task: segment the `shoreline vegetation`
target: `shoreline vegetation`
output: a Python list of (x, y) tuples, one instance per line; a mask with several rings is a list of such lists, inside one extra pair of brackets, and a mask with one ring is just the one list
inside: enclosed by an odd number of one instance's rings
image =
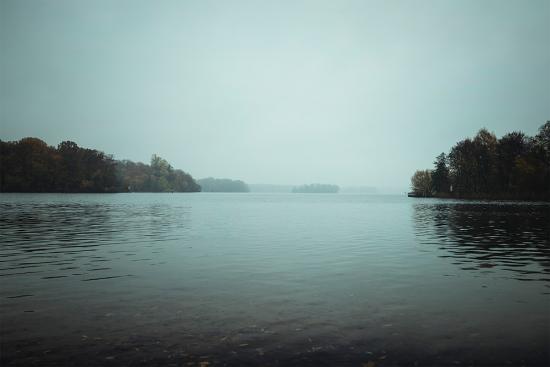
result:
[(522, 132), (516, 131), (506, 134), (499, 139), (492, 133), (483, 128), (472, 138), (467, 138), (455, 144), (451, 149), (448, 154), (442, 153), (436, 157), (433, 169), (417, 170), (411, 178), (411, 191), (407, 196), (414, 197), (427, 197), (461, 199), (550, 201), (550, 120), (540, 127), (536, 136), (532, 137), (526, 135)]
[(174, 169), (165, 159), (153, 154), (149, 164), (127, 160), (115, 160), (112, 156), (97, 150), (79, 147), (76, 143), (69, 141), (61, 142), (57, 147), (49, 146), (43, 141), (37, 138), (28, 137), (18, 141), (6, 142), (0, 140), (0, 192), (71, 193), (107, 193), (130, 192), (199, 192), (201, 188), (190, 174), (178, 169)]
[[(80, 147), (72, 141), (63, 141), (56, 148), (37, 138), (28, 137), (17, 141), (0, 141), (0, 192), (73, 193), (167, 192), (255, 192), (258, 187), (259, 192), (269, 191), (272, 185), (249, 185), (240, 180), (210, 177), (197, 180), (183, 170), (173, 168), (165, 159), (153, 154), (149, 164), (127, 160), (115, 160), (113, 156), (97, 150)], [(411, 191), (407, 196), (461, 199), (488, 200), (537, 200), (550, 201), (550, 121), (546, 121), (533, 138), (519, 131), (506, 134), (499, 139), (483, 127), (473, 138), (467, 138), (455, 144), (447, 154), (441, 153), (435, 159), (433, 169), (417, 170), (411, 178)], [(277, 192), (303, 193), (337, 193), (341, 190), (337, 185), (313, 183), (296, 186), (281, 186)]]

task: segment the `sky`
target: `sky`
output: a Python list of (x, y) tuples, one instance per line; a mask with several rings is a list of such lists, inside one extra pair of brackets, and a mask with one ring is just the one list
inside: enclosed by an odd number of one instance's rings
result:
[(53, 146), (65, 140), (113, 154), (115, 158), (147, 162), (154, 152), (197, 178), (212, 176), (241, 179), (249, 183), (300, 184), (313, 182), (406, 189), (415, 170), (431, 168), (435, 156), (484, 127), (499, 136), (519, 129), (532, 136), (550, 116), (550, 1), (466, 1), (206, 1), (101, 1), (55, 1), (0, 0), (0, 140), (16, 140), (33, 135)]

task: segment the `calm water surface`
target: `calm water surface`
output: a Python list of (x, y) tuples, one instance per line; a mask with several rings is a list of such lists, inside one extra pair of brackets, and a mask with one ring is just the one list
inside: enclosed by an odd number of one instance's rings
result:
[(449, 201), (388, 196), (301, 194), (198, 194), (33, 195), (0, 194), (0, 336), (2, 365), (175, 365), (213, 366), (218, 365), (464, 365), (549, 365), (550, 361), (550, 204), (536, 203)]

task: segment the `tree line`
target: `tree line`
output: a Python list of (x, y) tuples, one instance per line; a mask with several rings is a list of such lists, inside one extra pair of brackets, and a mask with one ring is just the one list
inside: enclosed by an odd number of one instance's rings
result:
[(475, 137), (462, 140), (453, 146), (448, 154), (442, 153), (436, 157), (433, 169), (416, 171), (411, 179), (411, 186), (414, 196), (425, 196), (490, 199), (507, 199), (550, 200), (550, 120), (540, 127), (537, 134), (532, 138), (519, 131), (511, 132), (497, 139), (494, 133), (481, 129)]
[(191, 192), (200, 191), (200, 187), (195, 181), (192, 176), (182, 170), (174, 169), (167, 161), (156, 155), (152, 156), (150, 164), (138, 163), (127, 160), (117, 161), (111, 156), (97, 150), (79, 147), (76, 143), (69, 141), (62, 142), (57, 147), (49, 146), (43, 141), (37, 138), (24, 138), (18, 141), (0, 141), (0, 192), (56, 192), (73, 193), (82, 192), (97, 193), (134, 191), (139, 192)]

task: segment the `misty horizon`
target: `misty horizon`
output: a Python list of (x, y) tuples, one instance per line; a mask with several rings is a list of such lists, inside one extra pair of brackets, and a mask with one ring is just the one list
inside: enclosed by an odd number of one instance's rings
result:
[(0, 44), (2, 48), (0, 95), (1, 139), (17, 140), (29, 135), (52, 144), (67, 140), (112, 154), (119, 159), (147, 162), (154, 152), (195, 177), (234, 177), (252, 183), (280, 183), (335, 182), (342, 186), (361, 185), (407, 187), (414, 169), (431, 167), (435, 156), (483, 127), (499, 136), (518, 129), (532, 136), (550, 115), (550, 46), (547, 33), (550, 5), (547, 1), (447, 2), (301, 2), (261, 3), (241, 1), (226, 3), (202, 1), (152, 3), (145, 1), (95, 2), (59, 2), (2, 1), (0, 5)]
[[(250, 192), (259, 192), (288, 193), (292, 192), (292, 189), (305, 184), (336, 184), (339, 188), (339, 193), (368, 193), (373, 194), (396, 193), (402, 193), (404, 189), (400, 187), (378, 187), (366, 185), (340, 185), (336, 182), (315, 182), (305, 181), (307, 182), (295, 183), (277, 183), (255, 182), (243, 182), (251, 188)], [(206, 177), (193, 177), (197, 182), (211, 178), (221, 180), (243, 181), (238, 178), (232, 177), (219, 177), (211, 175)], [(100, 152), (106, 154), (114, 159), (118, 161), (127, 161), (149, 165), (149, 162), (134, 161), (130, 159), (117, 159), (117, 157), (107, 152)], [(38, 139), (34, 137), (25, 137), (21, 139)], [(52, 147), (56, 147), (58, 144), (47, 144)], [(79, 147), (85, 149), (93, 149), (93, 147)], [(182, 169), (179, 167), (171, 167), (174, 169)], [(17, 141), (13, 141), (12, 143), (17, 143)], [(191, 174), (193, 172), (185, 172)], [(156, 156), (154, 153), (152, 156)]]

